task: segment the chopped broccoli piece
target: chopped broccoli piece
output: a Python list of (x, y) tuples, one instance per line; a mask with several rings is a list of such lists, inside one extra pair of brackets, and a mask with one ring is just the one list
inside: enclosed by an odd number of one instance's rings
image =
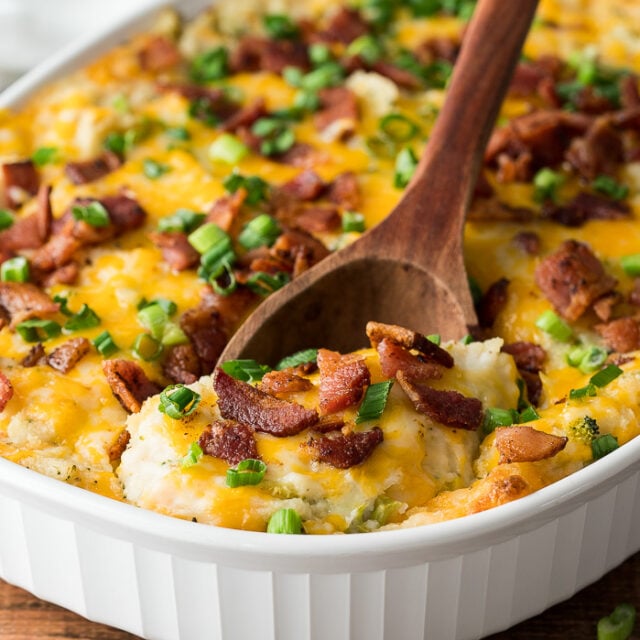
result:
[(581, 420), (570, 426), (570, 429), (572, 436), (587, 445), (591, 444), (594, 439), (599, 435), (599, 428), (595, 419), (594, 419), (589, 416), (584, 416)]

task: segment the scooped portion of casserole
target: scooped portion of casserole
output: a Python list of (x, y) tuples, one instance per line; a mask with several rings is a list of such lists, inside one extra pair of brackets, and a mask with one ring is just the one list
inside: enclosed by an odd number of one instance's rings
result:
[(362, 352), (341, 355), (318, 343), (284, 363), (217, 362), (224, 345), (245, 317), (267, 296), (379, 222), (403, 194), (440, 108), (475, 3), (463, 0), (253, 1), (220, 2), (189, 22), (171, 10), (160, 13), (154, 27), (41, 91), (17, 111), (0, 111), (0, 455), (49, 476), (162, 513), (227, 527), (333, 533), (423, 524), (479, 511), (526, 495), (597, 460), (637, 435), (640, 332), (640, 56), (637, 7), (622, 1), (543, 0), (487, 150), (465, 231), (465, 257), (480, 323), (459, 343), (373, 322), (363, 330)]

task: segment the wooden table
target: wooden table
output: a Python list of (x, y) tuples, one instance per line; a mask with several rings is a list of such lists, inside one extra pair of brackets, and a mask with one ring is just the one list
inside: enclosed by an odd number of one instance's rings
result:
[[(546, 612), (507, 631), (491, 636), (491, 640), (596, 640), (596, 623), (599, 618), (610, 613), (620, 602), (629, 602), (637, 606), (640, 612), (640, 552), (608, 574), (598, 582), (586, 588), (567, 602), (559, 604)], [(0, 640), (134, 640), (136, 636), (102, 625), (89, 622), (75, 614), (37, 599), (24, 591), (0, 581)], [(639, 631), (632, 638), (640, 639)], [(635, 629), (640, 631), (640, 621)]]

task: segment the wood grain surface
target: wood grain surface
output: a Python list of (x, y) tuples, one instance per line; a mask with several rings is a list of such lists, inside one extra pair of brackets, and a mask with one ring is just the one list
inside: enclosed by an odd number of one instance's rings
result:
[[(598, 619), (609, 614), (620, 602), (629, 602), (640, 609), (640, 552), (596, 583), (586, 588), (571, 599), (552, 608), (542, 614), (507, 631), (491, 636), (489, 640), (596, 640), (596, 624)], [(37, 599), (24, 591), (0, 581), (0, 640), (134, 640), (136, 636), (102, 625), (89, 622), (77, 615)], [(633, 640), (640, 640), (638, 622)]]

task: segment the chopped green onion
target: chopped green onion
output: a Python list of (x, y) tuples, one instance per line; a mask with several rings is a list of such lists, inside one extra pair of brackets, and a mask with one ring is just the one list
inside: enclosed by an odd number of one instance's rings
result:
[(518, 412), (514, 409), (504, 409), (496, 407), (486, 409), (483, 422), (483, 429), (486, 434), (493, 432), (497, 426), (511, 426), (519, 423), (520, 419)]
[(601, 618), (598, 622), (597, 627), (597, 640), (626, 640), (631, 637), (634, 629), (636, 617), (636, 608), (630, 604), (624, 603), (617, 606), (609, 616)]
[(299, 534), (303, 533), (302, 519), (294, 509), (280, 509), (273, 514), (269, 520), (267, 527), (267, 533), (284, 534)]
[(178, 308), (176, 303), (169, 299), (161, 297), (150, 300), (144, 298), (140, 301), (136, 307), (138, 311), (142, 310), (142, 309), (151, 305), (159, 305), (166, 313), (168, 317), (172, 316), (176, 313)]
[(537, 327), (547, 333), (553, 338), (562, 342), (568, 342), (572, 340), (573, 336), (573, 332), (570, 326), (563, 320), (552, 310), (547, 310), (538, 317), (535, 323)]
[(56, 162), (59, 150), (55, 147), (41, 147), (34, 152), (31, 158), (36, 167), (40, 167)]
[(597, 75), (597, 68), (596, 51), (589, 47), (581, 51), (572, 53), (567, 60), (568, 65), (574, 69), (576, 73), (576, 78), (578, 82), (584, 85), (591, 85), (596, 81)]
[(235, 260), (235, 255), (229, 244), (225, 242), (221, 242), (213, 247), (205, 254), (201, 257), (201, 265), (198, 271), (198, 276), (205, 280), (209, 281), (216, 280), (226, 275), (228, 279), (232, 278), (231, 266)]
[(413, 150), (410, 148), (405, 148), (397, 155), (395, 163), (394, 186), (399, 189), (406, 187), (409, 183), (415, 172), (419, 161)]
[(72, 214), (75, 220), (84, 222), (94, 227), (105, 227), (109, 225), (111, 221), (107, 210), (102, 203), (97, 200), (95, 200), (86, 205), (72, 205)]
[(632, 277), (640, 276), (640, 252), (635, 254), (627, 255), (620, 258), (620, 263), (623, 269), (626, 274)]
[(176, 231), (186, 233), (190, 233), (203, 223), (206, 214), (183, 208), (179, 208), (173, 215), (161, 218), (158, 222), (158, 227), (159, 231), (166, 232)]
[(230, 239), (227, 233), (214, 223), (210, 222), (199, 227), (188, 236), (188, 241), (200, 254), (204, 254), (221, 243), (230, 243)]
[(14, 221), (14, 216), (9, 210), (5, 209), (0, 209), (0, 231), (9, 228), (13, 225)]
[(226, 484), (231, 488), (235, 488), (241, 486), (249, 486), (259, 484), (263, 479), (267, 469), (267, 465), (261, 460), (248, 458), (242, 461), (235, 466), (227, 470), (226, 475)]
[(276, 40), (296, 38), (299, 34), (299, 29), (286, 14), (268, 14), (263, 16), (262, 23), (269, 37)]
[(421, 74), (429, 86), (436, 88), (444, 89), (450, 80), (453, 69), (452, 63), (446, 60), (437, 60), (423, 68)]
[(160, 340), (153, 337), (147, 333), (141, 333), (136, 337), (132, 347), (132, 351), (135, 356), (145, 361), (153, 361), (160, 357), (163, 351), (163, 346)]
[(616, 200), (621, 200), (627, 197), (629, 193), (629, 187), (619, 183), (611, 177), (607, 175), (599, 175), (592, 181), (591, 185), (593, 189), (602, 193)]
[(182, 126), (178, 126), (174, 127), (170, 127), (165, 130), (165, 134), (170, 138), (174, 140), (181, 141), (187, 141), (191, 139), (191, 135), (186, 127)]
[(216, 293), (225, 296), (229, 295), (237, 289), (237, 279), (228, 261), (223, 261), (222, 263), (223, 271), (217, 275), (212, 273), (207, 279), (210, 284)]
[(220, 46), (204, 52), (196, 56), (191, 63), (190, 73), (191, 79), (198, 83), (205, 83), (222, 79), (228, 74), (228, 53), (226, 47)]
[(597, 370), (605, 363), (607, 356), (607, 351), (599, 347), (593, 346), (588, 348), (578, 366), (579, 370), (583, 373), (592, 373)]
[(379, 127), (383, 134), (395, 142), (401, 143), (411, 141), (419, 132), (419, 127), (407, 117), (399, 113), (389, 113), (379, 120)]
[(146, 177), (152, 180), (157, 180), (165, 174), (171, 171), (171, 167), (165, 163), (161, 163), (157, 161), (149, 158), (143, 160), (143, 172)]
[(555, 201), (556, 197), (557, 191), (564, 182), (565, 178), (562, 174), (545, 167), (539, 170), (535, 175), (533, 180), (534, 188), (534, 199), (539, 202), (548, 200)]
[(198, 393), (181, 384), (167, 386), (160, 394), (160, 403), (158, 409), (163, 413), (174, 419), (181, 419), (190, 415), (194, 412), (200, 401), (201, 397)]
[(151, 336), (157, 340), (161, 340), (164, 333), (164, 329), (168, 319), (168, 315), (161, 305), (153, 303), (146, 306), (139, 310), (137, 314), (137, 318), (141, 325), (150, 332)]
[(285, 152), (291, 148), (295, 142), (295, 133), (282, 120), (275, 118), (261, 118), (256, 121), (252, 127), (252, 133), (262, 139), (260, 151), (265, 156), (277, 155)]
[(593, 459), (596, 460), (601, 458), (610, 453), (619, 447), (618, 441), (616, 437), (610, 434), (605, 434), (594, 438), (591, 444)]
[(280, 227), (277, 221), (270, 215), (264, 213), (259, 215), (246, 224), (238, 236), (237, 240), (245, 249), (254, 249), (263, 246), (270, 247), (281, 233)]
[(569, 350), (569, 351), (566, 355), (566, 360), (569, 365), (573, 367), (578, 367), (583, 359), (587, 353), (588, 349), (587, 346), (579, 345)]
[(204, 97), (199, 97), (190, 102), (188, 110), (188, 115), (191, 117), (199, 120), (209, 127), (215, 127), (222, 121), (216, 113), (211, 99)]
[(367, 388), (357, 415), (355, 420), (356, 424), (372, 420), (376, 420), (380, 418), (386, 406), (390, 390), (393, 384), (393, 379), (373, 384)]
[(237, 164), (250, 153), (249, 148), (237, 137), (229, 133), (223, 133), (210, 145), (208, 153), (211, 160), (223, 162), (229, 164)]
[(186, 468), (196, 465), (200, 459), (203, 455), (203, 450), (197, 442), (192, 442), (189, 446), (187, 454), (183, 457), (181, 461), (181, 467)]
[(75, 314), (71, 311), (68, 306), (68, 299), (65, 295), (57, 294), (53, 296), (53, 301), (59, 304), (59, 311), (63, 314), (70, 317)]
[(264, 180), (257, 176), (242, 176), (239, 172), (235, 171), (224, 179), (223, 184), (226, 191), (230, 193), (234, 193), (240, 188), (244, 188), (247, 193), (245, 201), (248, 205), (254, 205), (267, 199), (269, 188), (269, 184)]
[(475, 340), (473, 336), (474, 335), (468, 334), (459, 340), (460, 344), (464, 345), (468, 345), (474, 342)]
[(583, 399), (586, 397), (592, 397), (596, 395), (597, 391), (596, 387), (591, 382), (585, 386), (580, 388), (570, 390), (569, 395), (569, 399)]
[(85, 303), (78, 312), (70, 317), (69, 318), (64, 325), (64, 329), (70, 331), (76, 331), (95, 327), (100, 325), (101, 321), (98, 315)]
[(127, 140), (124, 133), (119, 132), (109, 132), (103, 142), (103, 147), (107, 150), (112, 152), (119, 156), (124, 156), (128, 148)]
[(293, 108), (297, 113), (299, 118), (306, 112), (314, 112), (318, 110), (320, 106), (320, 99), (316, 91), (301, 89), (295, 93), (293, 101)]
[(532, 405), (530, 405), (524, 409), (520, 412), (519, 419), (519, 423), (524, 423), (536, 420), (540, 418), (540, 416), (536, 410)]
[(379, 40), (369, 34), (365, 34), (353, 40), (348, 46), (345, 53), (349, 56), (356, 56), (368, 64), (373, 64), (379, 60), (383, 54), (383, 49)]
[(111, 335), (108, 331), (104, 331), (92, 340), (92, 343), (101, 355), (108, 357), (118, 351), (119, 347), (115, 343)]
[(24, 321), (16, 326), (16, 330), (23, 339), (27, 342), (41, 342), (58, 336), (61, 332), (61, 328), (58, 323), (50, 320), (40, 319), (36, 318)]
[(622, 369), (615, 365), (611, 364), (606, 367), (595, 374), (590, 379), (590, 383), (601, 388), (607, 385), (618, 377), (623, 373)]
[(281, 370), (305, 364), (316, 362), (318, 350), (314, 348), (302, 350), (283, 358), (276, 364), (275, 369), (277, 370)]
[(439, 334), (430, 334), (426, 336), (427, 340), (437, 345), (438, 346), (440, 346), (441, 342), (442, 342), (441, 335)]
[(185, 344), (189, 341), (188, 338), (184, 332), (176, 323), (170, 321), (165, 324), (161, 340), (161, 343), (165, 346), (172, 346), (181, 344)]
[(4, 261), (0, 266), (0, 280), (4, 282), (27, 282), (30, 275), (30, 269), (28, 260), (22, 256), (17, 256)]
[(288, 273), (284, 272), (279, 272), (273, 275), (265, 272), (257, 272), (250, 275), (246, 282), (246, 286), (254, 292), (262, 296), (267, 296), (281, 288), (290, 281), (290, 277)]
[(344, 69), (340, 64), (334, 61), (328, 61), (306, 74), (296, 67), (286, 67), (283, 72), (283, 77), (287, 83), (294, 87), (313, 92), (332, 86), (338, 85), (344, 77)]
[(260, 364), (251, 359), (238, 359), (225, 362), (220, 365), (223, 371), (229, 375), (239, 380), (247, 382), (256, 382), (261, 380), (263, 376), (271, 370), (269, 366)]
[(342, 215), (342, 231), (346, 233), (353, 232), (365, 232), (365, 218), (362, 213), (349, 211), (345, 211)]

